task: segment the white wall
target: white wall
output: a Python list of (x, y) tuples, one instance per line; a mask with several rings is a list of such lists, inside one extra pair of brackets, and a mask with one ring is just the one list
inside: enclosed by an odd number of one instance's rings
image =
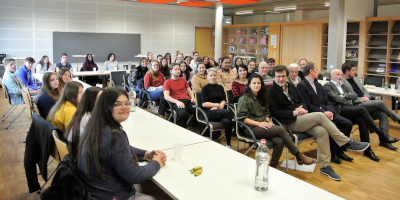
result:
[[(53, 55), (53, 47), (52, 34), (54, 31), (67, 32), (91, 32), (114, 33), (137, 33), (141, 34), (141, 53), (145, 54), (150, 51), (155, 55), (160, 54), (165, 55), (166, 51), (174, 55), (177, 50), (187, 53), (194, 50), (195, 42), (195, 26), (210, 27), (215, 23), (215, 13), (214, 9), (197, 8), (182, 6), (177, 6), (119, 1), (115, 0), (0, 0), (0, 53), (5, 53), (12, 57), (23, 57), (32, 56), (38, 62), (43, 55), (48, 55), (51, 60), (58, 61), (61, 55)], [(98, 63), (105, 62), (94, 59)], [(74, 62), (73, 58), (68, 61)]]
[(366, 17), (373, 17), (374, 13), (374, 0), (363, 0), (363, 4), (362, 2), (361, 4), (359, 0), (346, 0), (345, 3), (345, 20), (350, 19), (355, 20), (364, 21)]
[(400, 14), (400, 3), (398, 4), (386, 5), (378, 6), (378, 11), (377, 15), (380, 16), (399, 16)]

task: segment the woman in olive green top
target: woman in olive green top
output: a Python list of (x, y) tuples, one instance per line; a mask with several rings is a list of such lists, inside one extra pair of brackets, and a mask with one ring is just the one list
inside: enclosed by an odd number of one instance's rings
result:
[[(261, 138), (270, 140), (274, 145), (274, 150), (273, 152), (270, 167), (276, 167), (279, 163), (279, 159), (282, 153), (284, 144), (288, 148), (291, 153), (296, 156), (298, 164), (304, 164), (309, 165), (315, 162), (316, 160), (308, 157), (301, 153), (298, 148), (297, 148), (284, 128), (280, 126), (276, 126), (270, 119), (270, 115), (268, 107), (267, 91), (261, 76), (257, 74), (254, 74), (249, 77), (248, 85), (243, 95), (239, 100), (237, 113), (239, 121), (240, 120), (247, 124), (253, 132), (256, 138), (261, 139)], [(244, 128), (246, 135), (249, 135), (248, 131)]]

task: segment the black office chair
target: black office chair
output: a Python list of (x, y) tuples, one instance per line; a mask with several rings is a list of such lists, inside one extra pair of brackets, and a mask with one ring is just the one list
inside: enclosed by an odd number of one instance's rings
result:
[[(382, 87), (384, 83), (384, 79), (386, 78), (383, 77), (365, 77), (364, 80), (364, 84), (367, 85), (373, 85), (377, 87)], [(371, 100), (380, 99), (382, 99), (382, 95), (374, 94), (370, 94), (371, 98)]]
[(126, 71), (111, 71), (110, 74), (110, 82), (112, 87), (118, 87), (125, 90), (127, 92), (129, 92), (129, 86), (125, 83), (127, 83), (126, 78)]

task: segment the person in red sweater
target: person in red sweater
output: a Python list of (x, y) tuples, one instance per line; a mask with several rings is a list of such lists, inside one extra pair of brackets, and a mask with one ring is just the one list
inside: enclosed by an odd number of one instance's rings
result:
[(144, 86), (146, 90), (150, 93), (150, 96), (153, 101), (158, 101), (163, 90), (163, 84), (165, 80), (164, 76), (160, 71), (160, 64), (157, 60), (153, 60), (151, 63), (151, 67), (146, 74), (144, 78)]
[(186, 122), (188, 119), (188, 113), (195, 114), (197, 110), (193, 106), (196, 101), (194, 97), (193, 93), (187, 82), (185, 78), (179, 77), (181, 72), (179, 64), (175, 63), (171, 63), (170, 68), (171, 78), (166, 81), (164, 85), (164, 96), (166, 100), (172, 103), (172, 109), (177, 112), (177, 125), (178, 125), (184, 128), (188, 128)]

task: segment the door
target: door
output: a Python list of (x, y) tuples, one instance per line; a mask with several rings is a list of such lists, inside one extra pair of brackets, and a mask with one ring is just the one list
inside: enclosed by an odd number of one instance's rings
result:
[(213, 59), (214, 57), (212, 39), (212, 28), (195, 27), (195, 51), (199, 52), (199, 55), (202, 57), (206, 55)]
[(317, 39), (318, 41), (317, 32), (317, 24), (305, 24), (303, 25), (292, 25), (282, 26), (282, 33), (281, 64), (288, 66), (289, 64), (293, 63), (297, 63), (300, 59), (304, 58), (311, 62), (316, 62), (317, 54)]

